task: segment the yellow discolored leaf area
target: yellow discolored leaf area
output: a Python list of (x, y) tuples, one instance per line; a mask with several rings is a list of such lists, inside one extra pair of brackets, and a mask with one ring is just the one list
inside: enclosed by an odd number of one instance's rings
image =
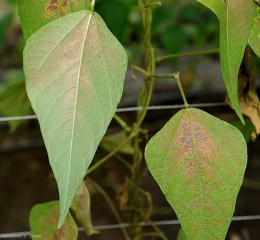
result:
[(247, 160), (247, 150), (245, 141), (241, 133), (235, 127), (200, 110), (192, 108), (179, 111), (149, 142), (146, 147), (145, 156), (150, 171), (178, 216), (184, 232), (188, 240), (199, 240), (204, 239), (211, 240), (220, 240), (224, 239), (233, 215), (237, 195), (242, 183)]
[[(256, 87), (255, 76), (254, 78), (252, 67), (250, 54), (250, 50), (248, 47), (245, 52), (245, 55), (242, 63), (240, 69), (238, 79), (238, 96), (240, 108), (242, 113), (250, 118), (252, 122), (255, 127), (255, 131), (251, 134), (253, 142), (260, 133), (260, 104), (258, 96), (256, 91)], [(226, 101), (232, 108), (232, 105), (230, 100), (227, 95)]]

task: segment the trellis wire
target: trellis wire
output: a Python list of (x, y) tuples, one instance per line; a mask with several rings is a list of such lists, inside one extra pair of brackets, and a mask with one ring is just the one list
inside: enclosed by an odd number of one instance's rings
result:
[[(104, 225), (94, 226), (95, 231), (96, 230), (103, 230), (125, 228), (132, 227), (147, 226), (151, 226), (150, 222), (140, 222), (139, 224), (135, 225), (129, 224), (131, 223), (117, 224)], [(12, 121), (23, 120), (28, 120), (37, 119), (37, 115), (30, 115), (26, 116), (22, 116), (6, 117), (0, 118), (0, 122)], [(148, 110), (156, 110), (175, 109), (179, 109), (184, 108), (186, 107), (182, 104), (178, 105), (170, 105), (150, 106), (149, 105)], [(219, 103), (209, 103), (191, 104), (190, 107), (197, 107), (199, 108), (208, 107), (227, 106), (227, 104), (223, 102)], [(0, 234), (0, 238), (27, 236), (31, 234), (31, 233), (32, 232), (28, 231), (26, 232), (22, 232), (10, 233)], [(258, 220), (260, 220), (260, 215), (256, 215), (254, 216), (239, 216), (233, 217), (232, 221)], [(160, 226), (171, 225), (175, 225), (179, 224), (179, 220), (167, 220), (165, 221), (156, 221), (152, 223), (155, 225)], [(130, 112), (142, 110), (142, 107), (128, 107), (124, 108), (119, 108), (115, 111), (118, 113), (123, 112)], [(84, 231), (84, 229), (82, 228), (78, 228), (79, 231)]]
[[(151, 223), (149, 222), (141, 222), (136, 225), (135, 225), (128, 223), (118, 224), (102, 225), (94, 226), (94, 229), (97, 230), (103, 230), (116, 229), (134, 227), (147, 226), (151, 226)], [(31, 232), (29, 231), (25, 231), (27, 232), (20, 232), (10, 233), (0, 234), (0, 238), (17, 237), (23, 236), (27, 236), (31, 235)], [(243, 221), (256, 220), (260, 220), (260, 215), (254, 215), (250, 216), (236, 216), (232, 218), (232, 221)], [(157, 226), (176, 225), (180, 224), (178, 220), (166, 220), (164, 221), (154, 221), (153, 224)], [(85, 228), (82, 227), (78, 228), (78, 231), (84, 231), (84, 229)]]
[[(37, 119), (37, 116), (35, 115), (29, 115), (27, 116), (22, 116), (6, 117), (0, 118), (0, 122), (13, 121), (22, 120), (26, 120)], [(158, 110), (175, 109), (179, 109), (184, 108), (186, 107), (182, 104), (178, 104), (180, 105), (168, 105), (154, 106), (150, 106), (149, 105), (148, 110)], [(206, 103), (194, 104), (190, 104), (190, 107), (194, 107), (201, 108), (208, 107), (227, 106), (227, 104), (223, 102), (219, 102), (221, 103)], [(129, 112), (138, 111), (142, 110), (142, 107), (127, 107), (125, 108), (119, 108), (115, 111), (118, 113), (125, 112)]]

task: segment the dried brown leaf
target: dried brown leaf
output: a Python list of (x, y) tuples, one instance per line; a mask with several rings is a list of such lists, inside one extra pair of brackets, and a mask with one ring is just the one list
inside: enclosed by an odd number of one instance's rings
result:
[[(240, 68), (238, 79), (238, 96), (240, 108), (242, 113), (250, 118), (250, 119), (255, 127), (255, 130), (252, 134), (252, 140), (255, 141), (255, 140), (260, 133), (260, 104), (258, 96), (256, 90), (256, 84), (254, 75), (253, 75), (250, 51), (249, 47), (247, 47), (243, 61)], [(232, 108), (232, 106), (229, 98), (227, 96), (226, 101)]]

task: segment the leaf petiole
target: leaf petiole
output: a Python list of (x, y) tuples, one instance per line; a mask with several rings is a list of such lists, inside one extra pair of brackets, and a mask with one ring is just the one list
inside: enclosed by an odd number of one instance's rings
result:
[(94, 12), (95, 0), (92, 0), (90, 6), (90, 11), (93, 12)]
[(173, 76), (177, 82), (179, 90), (180, 90), (182, 98), (183, 98), (184, 104), (186, 109), (190, 108), (189, 107), (189, 105), (186, 99), (186, 97), (181, 83), (179, 75), (179, 72), (178, 72), (174, 74), (173, 75)]

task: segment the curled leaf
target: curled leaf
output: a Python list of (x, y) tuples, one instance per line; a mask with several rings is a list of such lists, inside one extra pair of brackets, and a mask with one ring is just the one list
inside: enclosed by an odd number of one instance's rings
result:
[(71, 206), (72, 211), (75, 213), (77, 219), (82, 225), (87, 235), (88, 236), (98, 233), (98, 232), (94, 230), (91, 219), (90, 202), (90, 195), (88, 190), (85, 184), (85, 181), (83, 181), (80, 186), (75, 196)]

